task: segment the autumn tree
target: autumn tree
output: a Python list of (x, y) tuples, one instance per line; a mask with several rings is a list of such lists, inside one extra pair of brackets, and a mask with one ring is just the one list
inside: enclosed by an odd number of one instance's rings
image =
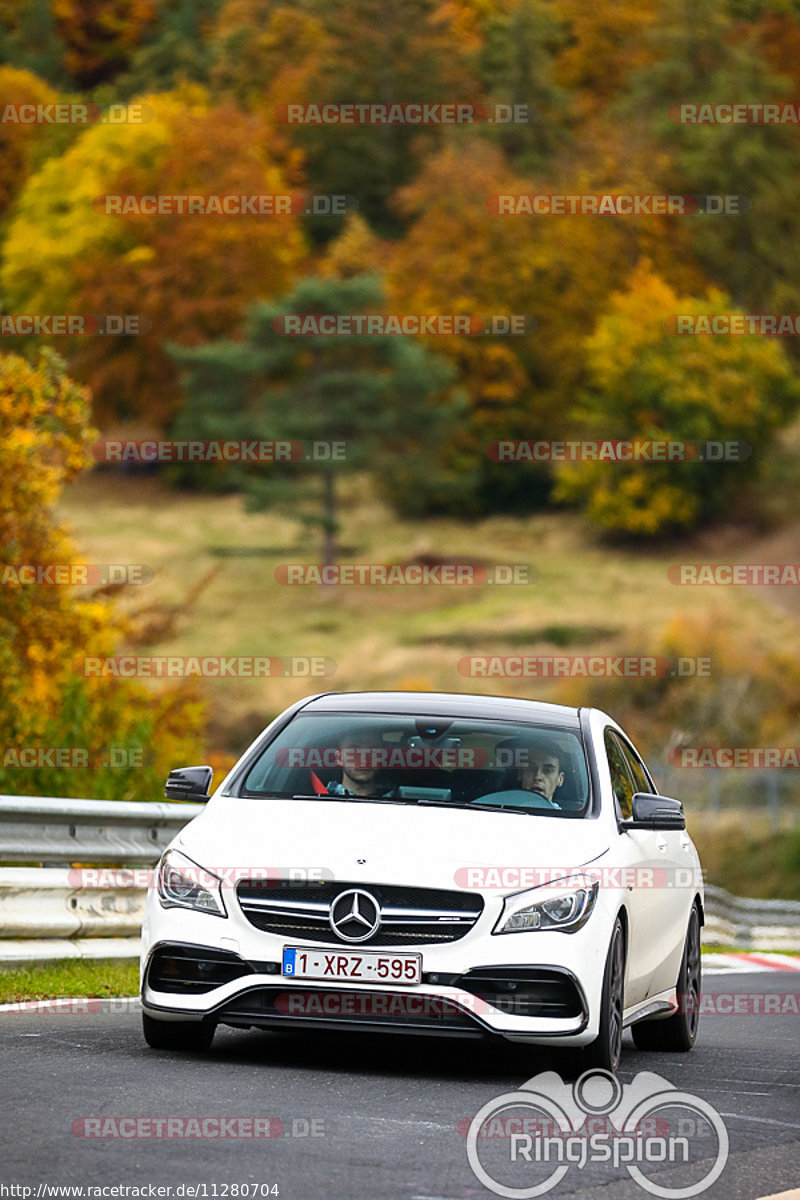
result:
[(595, 439), (641, 439), (645, 441), (684, 442), (700, 447), (707, 441), (745, 443), (750, 450), (733, 461), (698, 461), (689, 450), (688, 461), (593, 461), (566, 464), (559, 469), (558, 498), (577, 503), (598, 529), (645, 537), (694, 528), (704, 519), (712, 517), (758, 473), (775, 435), (800, 409), (800, 386), (779, 342), (756, 335), (679, 334), (675, 317), (733, 312), (730, 298), (714, 290), (704, 298), (680, 296), (644, 264), (634, 274), (626, 291), (617, 294), (586, 344), (588, 386), (580, 405), (573, 409), (576, 433)]
[(215, 57), (212, 31), (224, 0), (158, 0), (156, 16), (144, 30), (140, 45), (132, 52), (125, 69), (115, 76), (109, 87), (109, 99), (128, 99), (147, 93), (171, 92), (186, 83), (208, 84)]
[(52, 6), (51, 0), (0, 0), (0, 62), (12, 64), (18, 69), (29, 71), (54, 88), (65, 89), (72, 83), (66, 67), (66, 48), (59, 34)]
[(90, 338), (69, 347), (73, 372), (93, 387), (97, 415), (104, 420), (134, 415), (161, 426), (173, 416), (181, 400), (172, 364), (161, 348), (170, 337), (191, 345), (235, 330), (250, 299), (276, 294), (286, 287), (306, 251), (296, 215), (151, 214), (137, 211), (119, 215), (103, 211), (102, 196), (215, 194), (225, 196), (288, 194), (290, 185), (270, 154), (275, 134), (264, 118), (228, 107), (209, 108), (203, 94), (195, 90), (177, 97), (149, 97), (144, 100), (156, 115), (134, 129), (100, 124), (86, 131), (64, 156), (47, 162), (22, 190), (9, 231), (0, 278), (10, 311), (132, 314), (138, 318), (144, 333)]
[(141, 44), (146, 30), (156, 17), (157, 0), (52, 0), (52, 9), (59, 34), (66, 47), (66, 63), (71, 75), (80, 88), (87, 88), (113, 78), (128, 62), (134, 49)]
[[(228, 470), (229, 478), (243, 489), (249, 508), (260, 509), (282, 504), (296, 517), (323, 531), (323, 562), (333, 562), (340, 521), (335, 480), (344, 473), (367, 473), (381, 486), (413, 491), (442, 469), (437, 457), (443, 436), (451, 431), (461, 412), (457, 399), (443, 391), (453, 375), (450, 367), (415, 338), (390, 334), (320, 333), (314, 324), (320, 315), (364, 315), (381, 311), (385, 299), (375, 276), (357, 276), (346, 280), (307, 278), (280, 299), (251, 306), (245, 338), (241, 343), (222, 342), (191, 350), (173, 351), (185, 373), (187, 404), (176, 425), (177, 436), (208, 439), (231, 438), (298, 441), (307, 448), (307, 461)], [(305, 334), (284, 332), (284, 318), (299, 314), (309, 317), (312, 329)], [(315, 461), (311, 456), (312, 443), (339, 445), (343, 449)]]
[(218, 98), (233, 98), (243, 109), (263, 111), (271, 116), (276, 107), (292, 103), (306, 103), (316, 98), (323, 53), (329, 50), (330, 38), (319, 15), (309, 6), (281, 4), (271, 0), (227, 0), (220, 12), (209, 37), (209, 46), (213, 61), (209, 84)]
[(590, 117), (624, 89), (627, 75), (634, 68), (646, 66), (654, 58), (654, 47), (646, 36), (654, 21), (659, 6), (635, 0), (617, 0), (612, 4), (587, 4), (582, 0), (553, 0), (552, 9), (553, 17), (565, 25), (565, 36), (560, 47), (554, 73), (556, 82), (574, 95), (577, 109), (583, 117)]
[(483, 43), (477, 59), (480, 78), (485, 91), (487, 104), (526, 105), (528, 121), (488, 124), (481, 129), (483, 136), (499, 143), (515, 170), (523, 174), (540, 170), (559, 153), (562, 157), (571, 135), (572, 117), (568, 93), (554, 81), (554, 69), (557, 55), (566, 37), (565, 26), (554, 18), (552, 7), (546, 0), (519, 0), (510, 7), (497, 4), (486, 24)]
[[(427, 313), (515, 314), (533, 316), (539, 324), (532, 334), (503, 337), (440, 337), (432, 340), (432, 347), (455, 363), (470, 412), (451, 447), (458, 463), (478, 470), (480, 483), (473, 500), (479, 511), (534, 508), (548, 503), (552, 481), (549, 467), (516, 464), (513, 470), (486, 458), (487, 443), (502, 438), (559, 438), (568, 428), (567, 411), (585, 370), (582, 342), (591, 332), (612, 291), (621, 288), (641, 257), (652, 259), (670, 280), (687, 287), (703, 281), (680, 256), (681, 230), (667, 217), (502, 215), (497, 210), (496, 196), (537, 193), (602, 191), (602, 162), (566, 179), (557, 172), (526, 178), (514, 173), (497, 147), (477, 138), (466, 152), (450, 147), (430, 159), (418, 177), (395, 198), (409, 226), (404, 238), (388, 248), (386, 259), (387, 284), (393, 304), (400, 310)], [(641, 190), (636, 179), (627, 190)]]
[(796, 126), (686, 123), (680, 120), (680, 104), (763, 103), (797, 101), (791, 79), (776, 75), (763, 54), (758, 28), (733, 21), (721, 0), (684, 0), (662, 8), (649, 34), (657, 58), (647, 69), (631, 73), (627, 94), (614, 111), (614, 118), (638, 138), (641, 157), (647, 156), (658, 191), (743, 196), (743, 203), (736, 214), (698, 217), (686, 221), (690, 242), (689, 249), (712, 283), (730, 294), (736, 304), (760, 312), (797, 312), (800, 308), (800, 235), (795, 198), (800, 169), (800, 148)]
[[(196, 755), (204, 718), (197, 698), (181, 687), (154, 695), (132, 681), (87, 675), (79, 665), (87, 655), (113, 656), (124, 636), (125, 624), (108, 602), (42, 574), (49, 568), (70, 570), (81, 563), (65, 530), (53, 518), (52, 511), (62, 488), (91, 464), (90, 447), (96, 435), (89, 423), (89, 394), (65, 375), (63, 362), (49, 349), (32, 365), (16, 355), (0, 355), (0, 654), (4, 683), (0, 700), (0, 789), (4, 792), (138, 799), (158, 798), (163, 777), (179, 758)], [(63, 747), (109, 754), (111, 747), (141, 752), (142, 767), (132, 770), (54, 769), (45, 762), (31, 768), (23, 751)]]
[[(454, 29), (458, 9), (430, 0), (405, 0), (404, 4), (387, 5), (381, 0), (355, 0), (344, 8), (337, 0), (316, 0), (313, 9), (327, 35), (311, 90), (305, 99), (312, 104), (359, 102), (365, 103), (454, 102), (475, 99), (479, 89), (471, 59), (471, 47), (460, 41)], [(298, 125), (293, 131), (293, 141), (306, 155), (309, 178), (318, 192), (354, 195), (361, 211), (379, 232), (391, 234), (398, 232), (397, 214), (387, 206), (388, 199), (399, 186), (412, 178), (424, 158), (441, 140), (441, 126), (381, 123), (340, 125)], [(331, 222), (314, 223), (328, 238), (338, 232)]]
[[(33, 170), (36, 145), (44, 140), (42, 125), (5, 119), (0, 125), (0, 219), (4, 216), (26, 178)], [(58, 100), (58, 94), (44, 82), (29, 71), (3, 65), (0, 69), (0, 112), (5, 113), (7, 106), (11, 106), (11, 113), (17, 111), (16, 106), (31, 104), (48, 104)]]

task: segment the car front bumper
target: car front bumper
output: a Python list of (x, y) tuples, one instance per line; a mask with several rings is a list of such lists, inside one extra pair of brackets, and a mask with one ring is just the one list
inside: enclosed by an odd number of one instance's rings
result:
[(503, 906), (500, 897), (487, 897), (483, 914), (466, 936), (446, 944), (392, 946), (386, 953), (416, 952), (422, 955), (422, 983), (407, 985), (294, 979), (280, 974), (284, 945), (319, 945), (253, 929), (233, 903), (227, 919), (176, 907), (163, 909), (155, 893), (149, 893), (143, 930), (141, 979), (142, 1009), (159, 1020), (206, 1020), (231, 1026), (264, 1028), (299, 1027), (473, 1037), (498, 1035), (512, 1041), (581, 1046), (597, 1037), (603, 976), (608, 945), (618, 906), (610, 895), (600, 899), (586, 924), (574, 933), (539, 931), (497, 935), (491, 932)]

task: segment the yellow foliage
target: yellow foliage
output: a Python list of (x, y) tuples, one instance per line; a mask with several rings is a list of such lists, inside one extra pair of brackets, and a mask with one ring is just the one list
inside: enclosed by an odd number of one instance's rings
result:
[(751, 454), (731, 463), (634, 461), (594, 461), (564, 464), (559, 467), (555, 498), (579, 503), (593, 522), (602, 529), (646, 537), (696, 526), (702, 517), (718, 511), (732, 489), (740, 489), (775, 433), (800, 408), (800, 389), (780, 342), (756, 336), (677, 335), (674, 331), (675, 316), (735, 312), (729, 298), (712, 289), (706, 298), (681, 296), (645, 261), (632, 274), (626, 289), (612, 294), (609, 306), (584, 344), (588, 387), (581, 401), (573, 406), (573, 417), (583, 435), (597, 439), (636, 439), (698, 444), (708, 441), (746, 443)]
[[(89, 426), (89, 394), (65, 375), (61, 359), (47, 349), (34, 366), (15, 355), (0, 355), (0, 665), (4, 682), (0, 698), (0, 749), (59, 746), (107, 749), (112, 745), (131, 745), (148, 750), (151, 773), (166, 773), (176, 756), (191, 753), (202, 726), (203, 710), (193, 690), (171, 689), (154, 698), (142, 685), (110, 678), (84, 678), (78, 661), (88, 655), (113, 656), (125, 632), (125, 624), (107, 601), (80, 598), (80, 593), (55, 581), (20, 582), (19, 567), (64, 568), (77, 561), (70, 539), (51, 514), (62, 487), (90, 465), (95, 431)], [(73, 770), (54, 777), (46, 771), (5, 771), (5, 754), (0, 759), (0, 791), (76, 795), (136, 796), (135, 778)], [(152, 789), (154, 775), (137, 777)]]

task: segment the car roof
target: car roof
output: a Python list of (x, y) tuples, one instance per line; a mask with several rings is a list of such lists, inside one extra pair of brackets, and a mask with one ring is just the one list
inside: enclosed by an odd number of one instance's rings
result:
[(338, 713), (375, 713), (441, 716), (490, 719), (529, 722), (579, 730), (579, 708), (540, 701), (480, 694), (396, 691), (370, 691), (366, 692), (333, 692), (315, 696), (302, 708), (301, 712)]

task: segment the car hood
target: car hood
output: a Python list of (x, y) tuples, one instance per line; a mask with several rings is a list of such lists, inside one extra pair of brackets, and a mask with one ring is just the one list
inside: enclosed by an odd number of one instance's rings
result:
[[(210, 871), (235, 872), (238, 879), (251, 870), (286, 873), (303, 869), (323, 872), (319, 877), (359, 883), (390, 883), (434, 887), (478, 887), (485, 892), (509, 892), (531, 885), (525, 877), (515, 884), (515, 868), (536, 868), (553, 878), (597, 859), (608, 850), (608, 833), (598, 820), (570, 820), (525, 814), (409, 805), (321, 800), (244, 799), (219, 796), (181, 832), (174, 844), (199, 865)], [(468, 878), (463, 871), (468, 868), (497, 868)]]

